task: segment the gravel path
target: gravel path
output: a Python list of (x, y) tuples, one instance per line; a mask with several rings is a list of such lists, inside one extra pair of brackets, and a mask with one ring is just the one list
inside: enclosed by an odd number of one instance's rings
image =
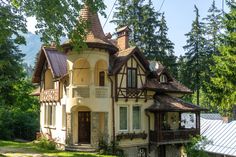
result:
[(34, 152), (33, 150), (25, 148), (21, 148), (5, 147), (0, 147), (0, 157), (5, 157), (3, 156), (10, 157), (46, 157), (46, 156), (37, 152)]

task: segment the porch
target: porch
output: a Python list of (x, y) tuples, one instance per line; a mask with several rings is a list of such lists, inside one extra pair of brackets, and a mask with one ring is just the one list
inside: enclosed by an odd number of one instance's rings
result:
[(200, 134), (200, 111), (206, 110), (194, 105), (184, 102), (180, 99), (165, 95), (159, 95), (161, 96), (156, 96), (155, 103), (145, 110), (149, 113), (150, 118), (149, 123), (149, 143), (154, 144), (160, 145), (167, 144), (184, 143), (189, 141), (191, 136), (195, 136)]

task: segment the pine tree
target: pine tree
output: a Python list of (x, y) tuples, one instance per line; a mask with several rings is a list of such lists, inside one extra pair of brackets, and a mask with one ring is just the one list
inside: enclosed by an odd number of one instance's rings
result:
[(215, 110), (215, 108), (211, 108), (213, 102), (212, 101), (210, 89), (208, 88), (212, 86), (211, 77), (214, 75), (210, 68), (210, 66), (214, 66), (215, 63), (214, 62), (213, 55), (219, 55), (219, 51), (218, 49), (220, 42), (220, 37), (222, 29), (222, 12), (216, 7), (215, 2), (214, 0), (208, 11), (208, 14), (206, 18), (203, 18), (204, 23), (205, 35), (207, 39), (206, 48), (206, 50), (205, 48), (207, 54), (206, 63), (204, 69), (205, 72), (203, 76), (202, 75), (203, 80), (201, 92), (202, 92), (200, 100), (201, 100), (201, 105), (206, 107), (212, 110)]
[(236, 103), (236, 3), (232, 1), (228, 3), (230, 10), (229, 14), (225, 14), (224, 18), (225, 34), (224, 34), (222, 42), (219, 48), (220, 54), (214, 56), (214, 60), (215, 64), (214, 66), (211, 66), (211, 70), (213, 71), (214, 75), (211, 80), (213, 84), (211, 88), (211, 94), (215, 103), (215, 107), (223, 114), (225, 115), (230, 114), (232, 108)]
[(166, 22), (165, 18), (164, 13), (161, 15), (160, 26), (158, 32), (158, 51), (159, 57), (157, 58), (161, 58), (161, 60), (165, 66), (168, 70), (169, 71), (174, 75), (172, 76), (177, 76), (177, 67), (176, 58), (177, 58), (174, 54), (174, 43), (173, 43), (169, 40), (167, 36), (168, 28), (166, 24)]
[(186, 34), (187, 39), (187, 43), (184, 47), (184, 48), (187, 52), (185, 54), (185, 58), (186, 64), (185, 62), (186, 69), (182, 75), (184, 76), (188, 76), (188, 82), (182, 82), (186, 85), (192, 90), (197, 92), (197, 103), (199, 106), (200, 89), (202, 85), (203, 79), (202, 80), (202, 75), (204, 75), (204, 67), (206, 63), (206, 60), (207, 56), (205, 47), (206, 41), (204, 34), (203, 24), (199, 21), (199, 12), (197, 7), (195, 6), (195, 10), (196, 15), (195, 19), (192, 24), (192, 28), (190, 32)]

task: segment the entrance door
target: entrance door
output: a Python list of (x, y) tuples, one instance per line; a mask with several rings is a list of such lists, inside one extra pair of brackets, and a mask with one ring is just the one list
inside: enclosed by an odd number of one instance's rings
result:
[(78, 142), (81, 143), (90, 143), (90, 112), (78, 112)]

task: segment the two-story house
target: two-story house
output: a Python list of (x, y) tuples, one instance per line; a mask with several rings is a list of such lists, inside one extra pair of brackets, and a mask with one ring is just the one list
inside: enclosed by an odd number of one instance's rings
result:
[(183, 101), (179, 98), (185, 94), (191, 94), (192, 92), (173, 78), (167, 70), (158, 62), (149, 62), (144, 56), (138, 47), (129, 47), (129, 27), (124, 27), (117, 30), (117, 40), (111, 39), (111, 34), (105, 35), (101, 26), (97, 13), (92, 13), (89, 8), (85, 5), (80, 14), (80, 18), (89, 22), (90, 26), (87, 30), (88, 33), (85, 40), (88, 47), (77, 52), (69, 42), (62, 44), (63, 52), (57, 50), (54, 46), (48, 47), (42, 46), (38, 57), (33, 76), (32, 82), (40, 85), (40, 129), (41, 133), (48, 137), (55, 139), (57, 143), (66, 148), (72, 147), (75, 149), (81, 146), (87, 146), (91, 148), (97, 148), (99, 140), (103, 139), (109, 142), (113, 141), (117, 142), (119, 147), (125, 151), (126, 155), (134, 157), (148, 155), (162, 157), (174, 157), (183, 155), (183, 143), (189, 140), (190, 135), (195, 135), (200, 133), (200, 118), (199, 114), (202, 109), (199, 107)]

